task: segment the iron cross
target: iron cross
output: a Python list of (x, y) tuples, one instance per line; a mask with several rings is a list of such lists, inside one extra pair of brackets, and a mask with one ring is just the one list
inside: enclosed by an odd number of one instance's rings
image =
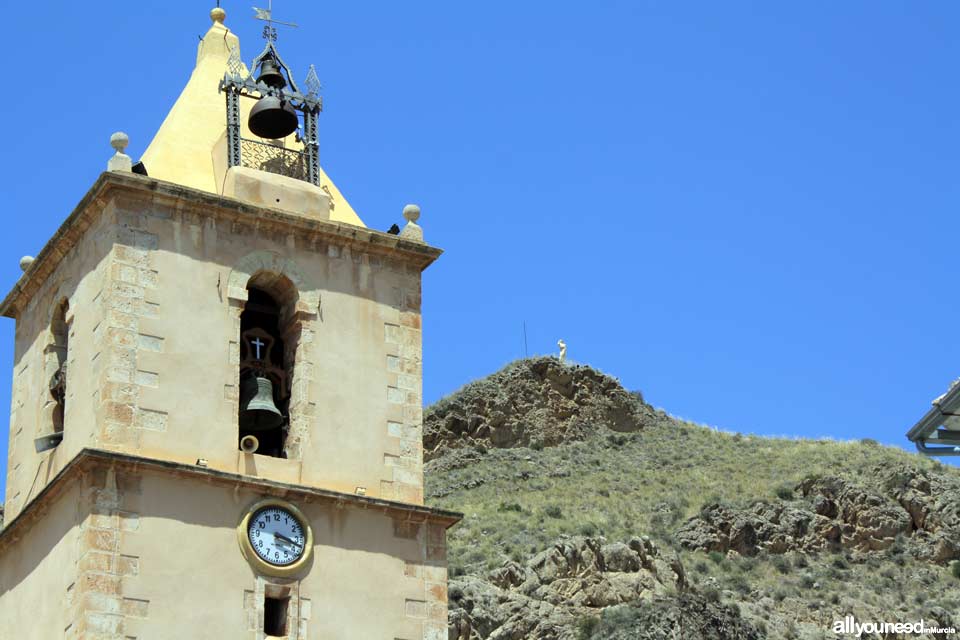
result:
[(268, 24), (264, 27), (263, 35), (264, 39), (274, 43), (277, 39), (277, 32), (273, 24), (276, 24), (296, 28), (297, 24), (273, 20), (272, 15), (272, 0), (268, 0), (268, 9), (253, 7), (255, 14), (255, 19), (262, 20)]
[(265, 346), (265, 343), (263, 342), (257, 337), (251, 344), (256, 347), (256, 359), (261, 361), (261, 347)]

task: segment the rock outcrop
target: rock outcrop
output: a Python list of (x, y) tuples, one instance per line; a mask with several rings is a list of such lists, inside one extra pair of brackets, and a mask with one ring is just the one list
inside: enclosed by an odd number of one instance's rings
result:
[[(685, 570), (676, 555), (664, 553), (647, 538), (635, 537), (626, 542), (607, 543), (603, 538), (574, 537), (561, 539), (523, 564), (509, 562), (486, 577), (464, 576), (450, 581), (450, 640), (575, 640), (578, 622), (597, 615), (603, 609), (620, 605), (632, 605), (660, 598), (648, 614), (661, 620), (655, 627), (670, 630), (683, 618), (684, 624), (723, 629), (746, 625), (726, 619), (730, 612), (722, 607), (693, 606), (698, 600), (692, 596), (685, 611), (681, 605), (663, 606), (667, 602), (676, 603), (676, 594), (686, 594), (688, 586)], [(719, 635), (714, 637), (751, 639), (756, 636), (748, 635)]]
[(655, 420), (665, 418), (643, 403), (639, 395), (625, 390), (618, 381), (589, 367), (562, 363), (554, 357), (542, 357), (515, 362), (489, 377), (472, 383), (427, 409), (424, 415), (424, 442), (425, 460), (431, 460), (452, 449), (471, 448), (481, 449), (526, 446), (551, 446), (580, 439), (604, 426), (615, 431), (628, 432), (636, 431)]
[(862, 484), (836, 477), (809, 477), (794, 488), (804, 499), (795, 501), (757, 502), (749, 507), (740, 509), (714, 503), (704, 506), (700, 513), (683, 524), (677, 532), (677, 540), (684, 548), (723, 552), (734, 551), (747, 557), (762, 551), (778, 554), (790, 551), (815, 552), (830, 549), (844, 549), (865, 552), (888, 550), (900, 539), (915, 557), (941, 564), (960, 558), (960, 488), (945, 477), (932, 477), (917, 469), (901, 466), (893, 468), (877, 468), (866, 474)]
[(674, 640), (679, 638), (686, 640), (763, 640), (766, 636), (743, 620), (736, 608), (710, 600), (698, 594), (687, 592), (671, 597), (656, 596), (652, 599), (606, 612), (591, 637), (604, 640)]

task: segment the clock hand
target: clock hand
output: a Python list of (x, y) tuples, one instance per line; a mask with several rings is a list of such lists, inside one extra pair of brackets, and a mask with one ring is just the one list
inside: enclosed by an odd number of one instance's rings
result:
[(297, 543), (281, 534), (275, 532), (274, 537), (286, 542), (292, 545), (297, 547), (301, 547), (302, 545), (297, 544)]

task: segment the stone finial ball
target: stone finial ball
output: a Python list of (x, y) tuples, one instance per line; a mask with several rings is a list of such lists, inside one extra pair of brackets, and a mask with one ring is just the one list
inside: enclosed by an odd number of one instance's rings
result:
[(19, 260), (19, 265), (22, 271), (26, 271), (32, 265), (35, 260), (35, 258), (31, 256), (24, 256)]
[(119, 153), (123, 153), (129, 142), (129, 137), (123, 132), (114, 132), (110, 138), (111, 147)]
[(210, 12), (210, 16), (213, 21), (217, 23), (223, 23), (226, 17), (226, 13), (221, 7), (215, 7)]
[(419, 206), (414, 204), (409, 204), (404, 207), (403, 211), (403, 215), (405, 219), (409, 222), (416, 223), (420, 216), (421, 211)]

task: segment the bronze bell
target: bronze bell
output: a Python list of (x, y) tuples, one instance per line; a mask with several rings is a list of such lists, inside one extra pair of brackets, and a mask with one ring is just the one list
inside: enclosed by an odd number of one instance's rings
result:
[(282, 425), (285, 418), (278, 408), (274, 405), (272, 381), (268, 378), (258, 376), (245, 378), (241, 388), (241, 403), (239, 424), (241, 431), (264, 431), (274, 429)]
[(277, 89), (285, 87), (287, 83), (276, 60), (272, 55), (269, 55), (263, 59), (260, 65), (260, 74), (257, 81)]
[(298, 128), (299, 124), (297, 113), (290, 103), (272, 95), (268, 95), (259, 99), (251, 110), (248, 122), (249, 129), (254, 134), (262, 138), (273, 139), (283, 138), (293, 133)]

